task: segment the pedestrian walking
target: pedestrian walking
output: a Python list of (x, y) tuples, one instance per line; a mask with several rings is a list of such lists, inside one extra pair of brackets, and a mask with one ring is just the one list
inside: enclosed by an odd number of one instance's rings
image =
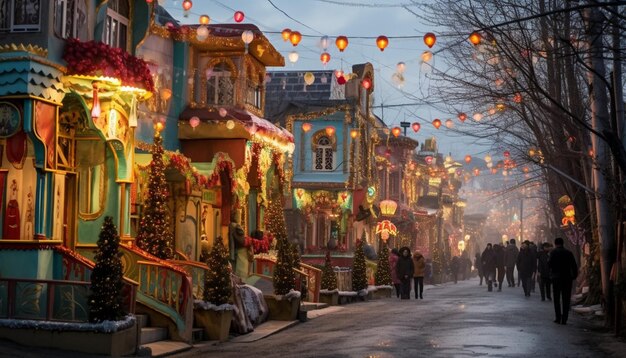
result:
[(546, 298), (551, 301), (551, 288), (550, 269), (548, 265), (549, 253), (551, 249), (552, 245), (546, 242), (541, 245), (541, 249), (538, 253), (537, 259), (538, 267), (538, 277), (541, 299), (544, 302)]
[(424, 277), (426, 269), (426, 262), (424, 257), (419, 251), (415, 251), (413, 255), (413, 260), (414, 270), (413, 275), (415, 299), (423, 299)]
[(531, 252), (530, 243), (527, 239), (523, 243), (518, 256), (517, 264), (519, 276), (521, 281), (525, 296), (530, 298), (532, 276), (536, 269), (537, 262), (536, 261), (536, 253)]
[(479, 285), (482, 286), (484, 274), (483, 272), (482, 261), (480, 252), (477, 252), (475, 256), (475, 258), (474, 265), (477, 271), (480, 281), (479, 280)]
[(578, 267), (572, 252), (564, 248), (564, 240), (559, 237), (554, 240), (555, 247), (551, 252), (549, 256), (548, 263), (550, 270), (550, 277), (552, 281), (553, 289), (553, 299), (555, 311), (555, 323), (565, 325), (567, 321), (570, 307), (571, 294), (572, 288), (572, 282), (577, 278), (578, 272)]
[(493, 282), (495, 278), (496, 264), (496, 257), (490, 242), (486, 247), (481, 256), (482, 267), (484, 276), (488, 287), (488, 291), (491, 292), (493, 288)]
[(408, 247), (402, 247), (400, 250), (400, 254), (396, 268), (397, 275), (401, 282), (401, 299), (410, 299), (411, 278), (414, 273), (414, 267), (413, 262), (410, 251)]
[(458, 276), (460, 265), (460, 260), (458, 256), (454, 256), (451, 260), (450, 269), (450, 273), (455, 284), (457, 284), (458, 280)]
[(505, 259), (506, 279), (509, 287), (515, 287), (515, 279), (514, 272), (517, 260), (517, 257), (519, 253), (519, 249), (517, 248), (515, 239), (511, 239), (505, 249)]
[(504, 247), (500, 244), (494, 244), (493, 248), (496, 259), (496, 279), (498, 283), (498, 291), (502, 291), (502, 285), (504, 280), (505, 274), (505, 254)]
[(538, 252), (539, 251), (537, 246), (534, 242), (530, 241), (529, 243), (529, 247), (531, 254), (535, 256), (534, 257), (535, 262), (534, 269), (531, 276), (530, 290), (531, 290), (534, 294), (536, 285), (537, 277), (537, 263), (536, 263)]
[(398, 260), (399, 258), (399, 253), (397, 248), (393, 248), (390, 255), (389, 256), (389, 261), (392, 281), (393, 285), (394, 285), (397, 297), (398, 298), (400, 297), (400, 293), (401, 283), (400, 279), (398, 277), (396, 269)]

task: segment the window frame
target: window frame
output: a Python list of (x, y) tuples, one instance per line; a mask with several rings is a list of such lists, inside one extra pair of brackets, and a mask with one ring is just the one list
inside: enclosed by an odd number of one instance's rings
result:
[[(112, 47), (127, 50), (129, 37), (130, 11), (130, 2), (126, 0), (113, 0), (109, 2), (107, 9), (102, 38), (102, 42)], [(128, 18), (117, 11), (120, 1), (127, 1), (129, 12)], [(119, 30), (121, 26), (119, 25), (125, 25), (124, 38), (124, 42), (123, 46), (120, 46), (120, 34), (123, 33)], [(112, 25), (115, 23), (117, 27), (115, 43), (113, 43)]]
[[(38, 21), (36, 25), (32, 24), (24, 25), (25, 24), (17, 25), (15, 24), (15, 20), (16, 0), (5, 0), (4, 4), (0, 1), (0, 5), (4, 5), (6, 12), (3, 19), (6, 23), (6, 27), (0, 29), (0, 33), (29, 33), (40, 32), (42, 27), (42, 8), (41, 10), (42, 0), (30, 0), (32, 3), (37, 5), (37, 17)], [(21, 0), (23, 4), (25, 0)]]
[[(335, 170), (336, 147), (334, 148), (332, 139), (326, 135), (322, 135), (315, 139), (313, 150), (312, 170), (319, 172), (330, 172)], [(321, 161), (322, 168), (318, 170), (317, 166), (318, 158), (321, 154)], [(330, 160), (330, 168), (327, 168), (327, 161), (329, 152), (331, 157)], [(320, 144), (324, 140), (328, 142), (324, 144)], [(321, 148), (321, 153), (319, 151)]]
[[(86, 0), (54, 0), (54, 15), (53, 24), (54, 32), (56, 36), (63, 39), (76, 38), (80, 38), (81, 33), (83, 30), (82, 26), (87, 26), (88, 22), (88, 15), (86, 10), (85, 15), (85, 21), (82, 25), (78, 23), (80, 19), (78, 10), (80, 4), (84, 5), (84, 9), (87, 10), (87, 6)], [(71, 27), (70, 34), (66, 36), (67, 30), (67, 25), (68, 16), (71, 16)], [(57, 9), (59, 6), (63, 6), (59, 20)], [(69, 1), (73, 1), (73, 8), (69, 10), (68, 5)], [(61, 21), (60, 25), (61, 29), (58, 29), (59, 21)]]

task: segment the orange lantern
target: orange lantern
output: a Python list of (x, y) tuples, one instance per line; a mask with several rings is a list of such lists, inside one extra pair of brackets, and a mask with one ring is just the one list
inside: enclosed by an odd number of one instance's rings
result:
[(389, 41), (387, 37), (383, 35), (380, 35), (376, 40), (377, 47), (382, 51), (388, 46)]
[(394, 137), (398, 137), (399, 136), (401, 132), (401, 128), (399, 127), (393, 127), (391, 131)]
[(474, 176), (478, 176), (480, 174), (480, 170), (478, 168), (474, 168), (473, 171)]
[(412, 125), (412, 128), (416, 133), (420, 130), (421, 126), (418, 122), (414, 122)]
[(452, 128), (453, 127), (453, 123), (451, 119), (447, 119), (445, 122), (445, 126), (448, 128)]
[(464, 159), (467, 164), (468, 162), (468, 164), (472, 161), (472, 157), (470, 155), (466, 155)]
[(189, 11), (192, 7), (193, 5), (192, 1), (188, 0), (184, 0), (182, 3), (182, 6), (185, 11)]
[(329, 53), (325, 52), (321, 54), (320, 57), (321, 62), (325, 65), (330, 61), (331, 57)]
[(365, 78), (361, 81), (361, 85), (362, 85), (364, 89), (369, 90), (371, 87), (372, 83), (370, 78)]
[(523, 101), (523, 97), (522, 97), (521, 93), (517, 93), (515, 94), (513, 99), (515, 103), (521, 103)]
[(164, 128), (164, 124), (161, 122), (157, 122), (155, 125), (155, 129), (157, 132), (161, 132)]
[(469, 37), (469, 41), (474, 45), (477, 45), (481, 43), (482, 37), (478, 32), (475, 31), (471, 33)]
[(336, 130), (335, 127), (331, 126), (327, 126), (325, 129), (325, 131), (328, 136), (332, 136), (334, 135)]
[(210, 17), (207, 15), (201, 15), (199, 19), (200, 24), (204, 25), (208, 25), (210, 21)]
[(439, 129), (442, 124), (440, 119), (434, 119), (432, 123), (435, 128), (438, 129)]
[(458, 119), (462, 122), (463, 122), (467, 119), (467, 115), (464, 113), (462, 112), (458, 114)]
[(336, 39), (335, 43), (340, 52), (343, 52), (347, 47), (349, 42), (347, 37), (345, 36), (338, 36)]
[(432, 48), (436, 41), (436, 37), (434, 33), (428, 32), (430, 33), (426, 33), (423, 38), (424, 39), (424, 43), (430, 48)]
[(358, 130), (356, 129), (352, 129), (350, 132), (350, 134), (351, 138), (355, 139), (358, 135)]
[(241, 11), (236, 11), (234, 14), (234, 21), (238, 23), (242, 22), (244, 20), (245, 16), (243, 12)]
[(301, 125), (302, 129), (305, 133), (311, 130), (312, 126), (311, 123), (305, 122)]
[(289, 39), (292, 31), (290, 30), (292, 29), (286, 28), (284, 29), (283, 29), (281, 33), (281, 36), (283, 40), (284, 41), (290, 40)]
[(301, 40), (302, 36), (300, 32), (296, 31), (294, 31), (290, 33), (289, 39), (293, 46), (297, 46)]

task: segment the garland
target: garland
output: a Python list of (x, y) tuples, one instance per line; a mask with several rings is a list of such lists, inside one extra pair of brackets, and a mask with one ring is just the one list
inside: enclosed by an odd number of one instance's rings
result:
[(80, 75), (113, 77), (121, 80), (123, 85), (142, 88), (151, 92), (155, 91), (153, 79), (148, 66), (146, 62), (132, 55), (120, 48), (113, 48), (106, 44), (101, 42), (92, 41), (82, 42), (77, 39), (73, 38), (67, 40), (64, 51), (63, 58), (67, 63), (67, 75)]
[(255, 239), (246, 235), (245, 240), (245, 247), (252, 247), (255, 255), (263, 253), (268, 253), (272, 243), (274, 239), (273, 235), (270, 233), (265, 233), (262, 240)]

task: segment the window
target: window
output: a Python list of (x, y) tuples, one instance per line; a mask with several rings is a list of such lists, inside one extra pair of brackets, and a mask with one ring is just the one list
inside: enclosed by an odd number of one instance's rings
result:
[(0, 0), (0, 32), (36, 32), (40, 31), (41, 19), (40, 0)]
[(105, 147), (104, 142), (90, 139), (83, 139), (77, 138), (76, 143), (76, 154), (78, 178), (78, 205), (80, 217), (84, 219), (95, 219), (102, 213), (105, 203), (106, 181)]
[(80, 38), (84, 40), (86, 39), (87, 12), (85, 0), (55, 0), (55, 6), (54, 29), (56, 35), (62, 38)]
[(129, 13), (130, 13), (128, 0), (111, 0), (108, 5), (104, 31), (103, 36), (103, 42), (113, 47), (121, 48), (126, 50), (127, 46), (127, 36), (129, 21)]
[(207, 96), (206, 101), (208, 105), (217, 105), (232, 104), (234, 97), (234, 86), (231, 71), (227, 64), (222, 62), (218, 64), (211, 70), (207, 70)]
[(260, 86), (253, 81), (249, 79), (248, 78), (246, 93), (246, 103), (255, 107), (256, 108), (261, 108), (261, 86)]
[(317, 171), (330, 171), (334, 170), (334, 153), (333, 144), (330, 139), (330, 138), (326, 136), (321, 136), (317, 141), (314, 150), (314, 164), (313, 169)]

